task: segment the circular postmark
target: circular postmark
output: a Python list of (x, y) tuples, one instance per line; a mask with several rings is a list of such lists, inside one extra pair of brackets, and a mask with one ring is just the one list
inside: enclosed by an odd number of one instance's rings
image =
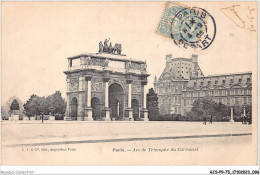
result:
[(214, 40), (216, 33), (216, 26), (214, 18), (204, 9), (196, 7), (191, 7), (193, 8), (185, 8), (180, 11), (176, 14), (172, 20), (171, 25), (171, 36), (175, 44), (181, 48), (195, 50), (203, 50), (207, 48), (211, 45)]

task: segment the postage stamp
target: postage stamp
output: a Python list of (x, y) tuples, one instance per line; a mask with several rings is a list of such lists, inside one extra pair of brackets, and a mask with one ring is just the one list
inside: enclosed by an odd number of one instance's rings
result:
[(203, 50), (209, 47), (213, 42), (216, 35), (216, 24), (214, 18), (204, 9), (196, 7), (184, 7), (177, 4), (172, 4), (171, 2), (167, 2), (165, 10), (159, 26), (157, 30), (157, 33), (161, 34), (168, 37), (171, 37), (176, 45), (181, 48), (194, 50), (198, 51), (199, 50)]

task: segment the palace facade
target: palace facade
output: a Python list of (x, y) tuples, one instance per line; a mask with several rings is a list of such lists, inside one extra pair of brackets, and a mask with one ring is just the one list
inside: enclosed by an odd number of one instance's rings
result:
[(137, 60), (129, 58), (125, 55), (121, 55), (121, 44), (116, 44), (114, 48), (107, 44), (108, 40), (105, 40), (104, 45), (100, 41), (99, 49), (99, 53), (91, 53), (83, 54), (71, 57), (68, 58), (68, 70), (64, 72), (67, 77), (67, 99), (66, 120), (148, 120), (148, 112), (146, 108), (146, 101), (147, 85), (147, 78), (149, 75), (146, 70), (147, 66), (145, 61)]
[[(191, 58), (172, 58), (171, 54), (168, 55), (166, 55), (166, 66), (162, 74), (158, 79), (155, 76), (154, 83), (154, 87), (159, 99), (159, 108), (161, 114), (177, 114), (186, 115), (187, 111), (191, 110), (193, 102), (197, 99), (202, 97), (209, 96), (216, 102), (220, 102), (226, 105), (232, 106), (237, 105), (247, 105), (252, 103), (252, 72), (239, 73), (216, 75), (204, 76), (204, 75), (198, 64), (198, 55), (192, 55)], [(233, 108), (231, 108), (231, 117), (233, 117)]]

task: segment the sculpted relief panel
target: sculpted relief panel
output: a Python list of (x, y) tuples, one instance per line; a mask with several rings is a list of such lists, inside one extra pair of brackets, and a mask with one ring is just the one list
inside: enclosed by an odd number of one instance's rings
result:
[(132, 93), (141, 93), (141, 82), (139, 81), (133, 81), (132, 84)]
[(70, 91), (77, 91), (79, 86), (79, 82), (78, 78), (71, 78), (70, 81)]
[(96, 58), (92, 58), (88, 56), (89, 57), (82, 57), (80, 60), (81, 65), (88, 65), (103, 66), (104, 64), (104, 63), (103, 59)]
[(93, 77), (91, 83), (92, 81), (92, 84), (91, 87), (92, 85), (91, 90), (94, 92), (102, 92), (102, 79), (103, 78)]

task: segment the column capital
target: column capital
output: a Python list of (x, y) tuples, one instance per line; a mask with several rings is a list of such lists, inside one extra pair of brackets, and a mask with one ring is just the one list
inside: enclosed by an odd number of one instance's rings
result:
[(141, 83), (141, 85), (147, 85), (148, 81), (146, 80), (142, 80)]
[(127, 79), (126, 82), (128, 84), (130, 84), (134, 81), (131, 79)]
[(93, 76), (85, 76), (85, 81), (91, 81), (92, 77)]
[(106, 82), (107, 82), (111, 79), (108, 77), (103, 77), (103, 81)]

